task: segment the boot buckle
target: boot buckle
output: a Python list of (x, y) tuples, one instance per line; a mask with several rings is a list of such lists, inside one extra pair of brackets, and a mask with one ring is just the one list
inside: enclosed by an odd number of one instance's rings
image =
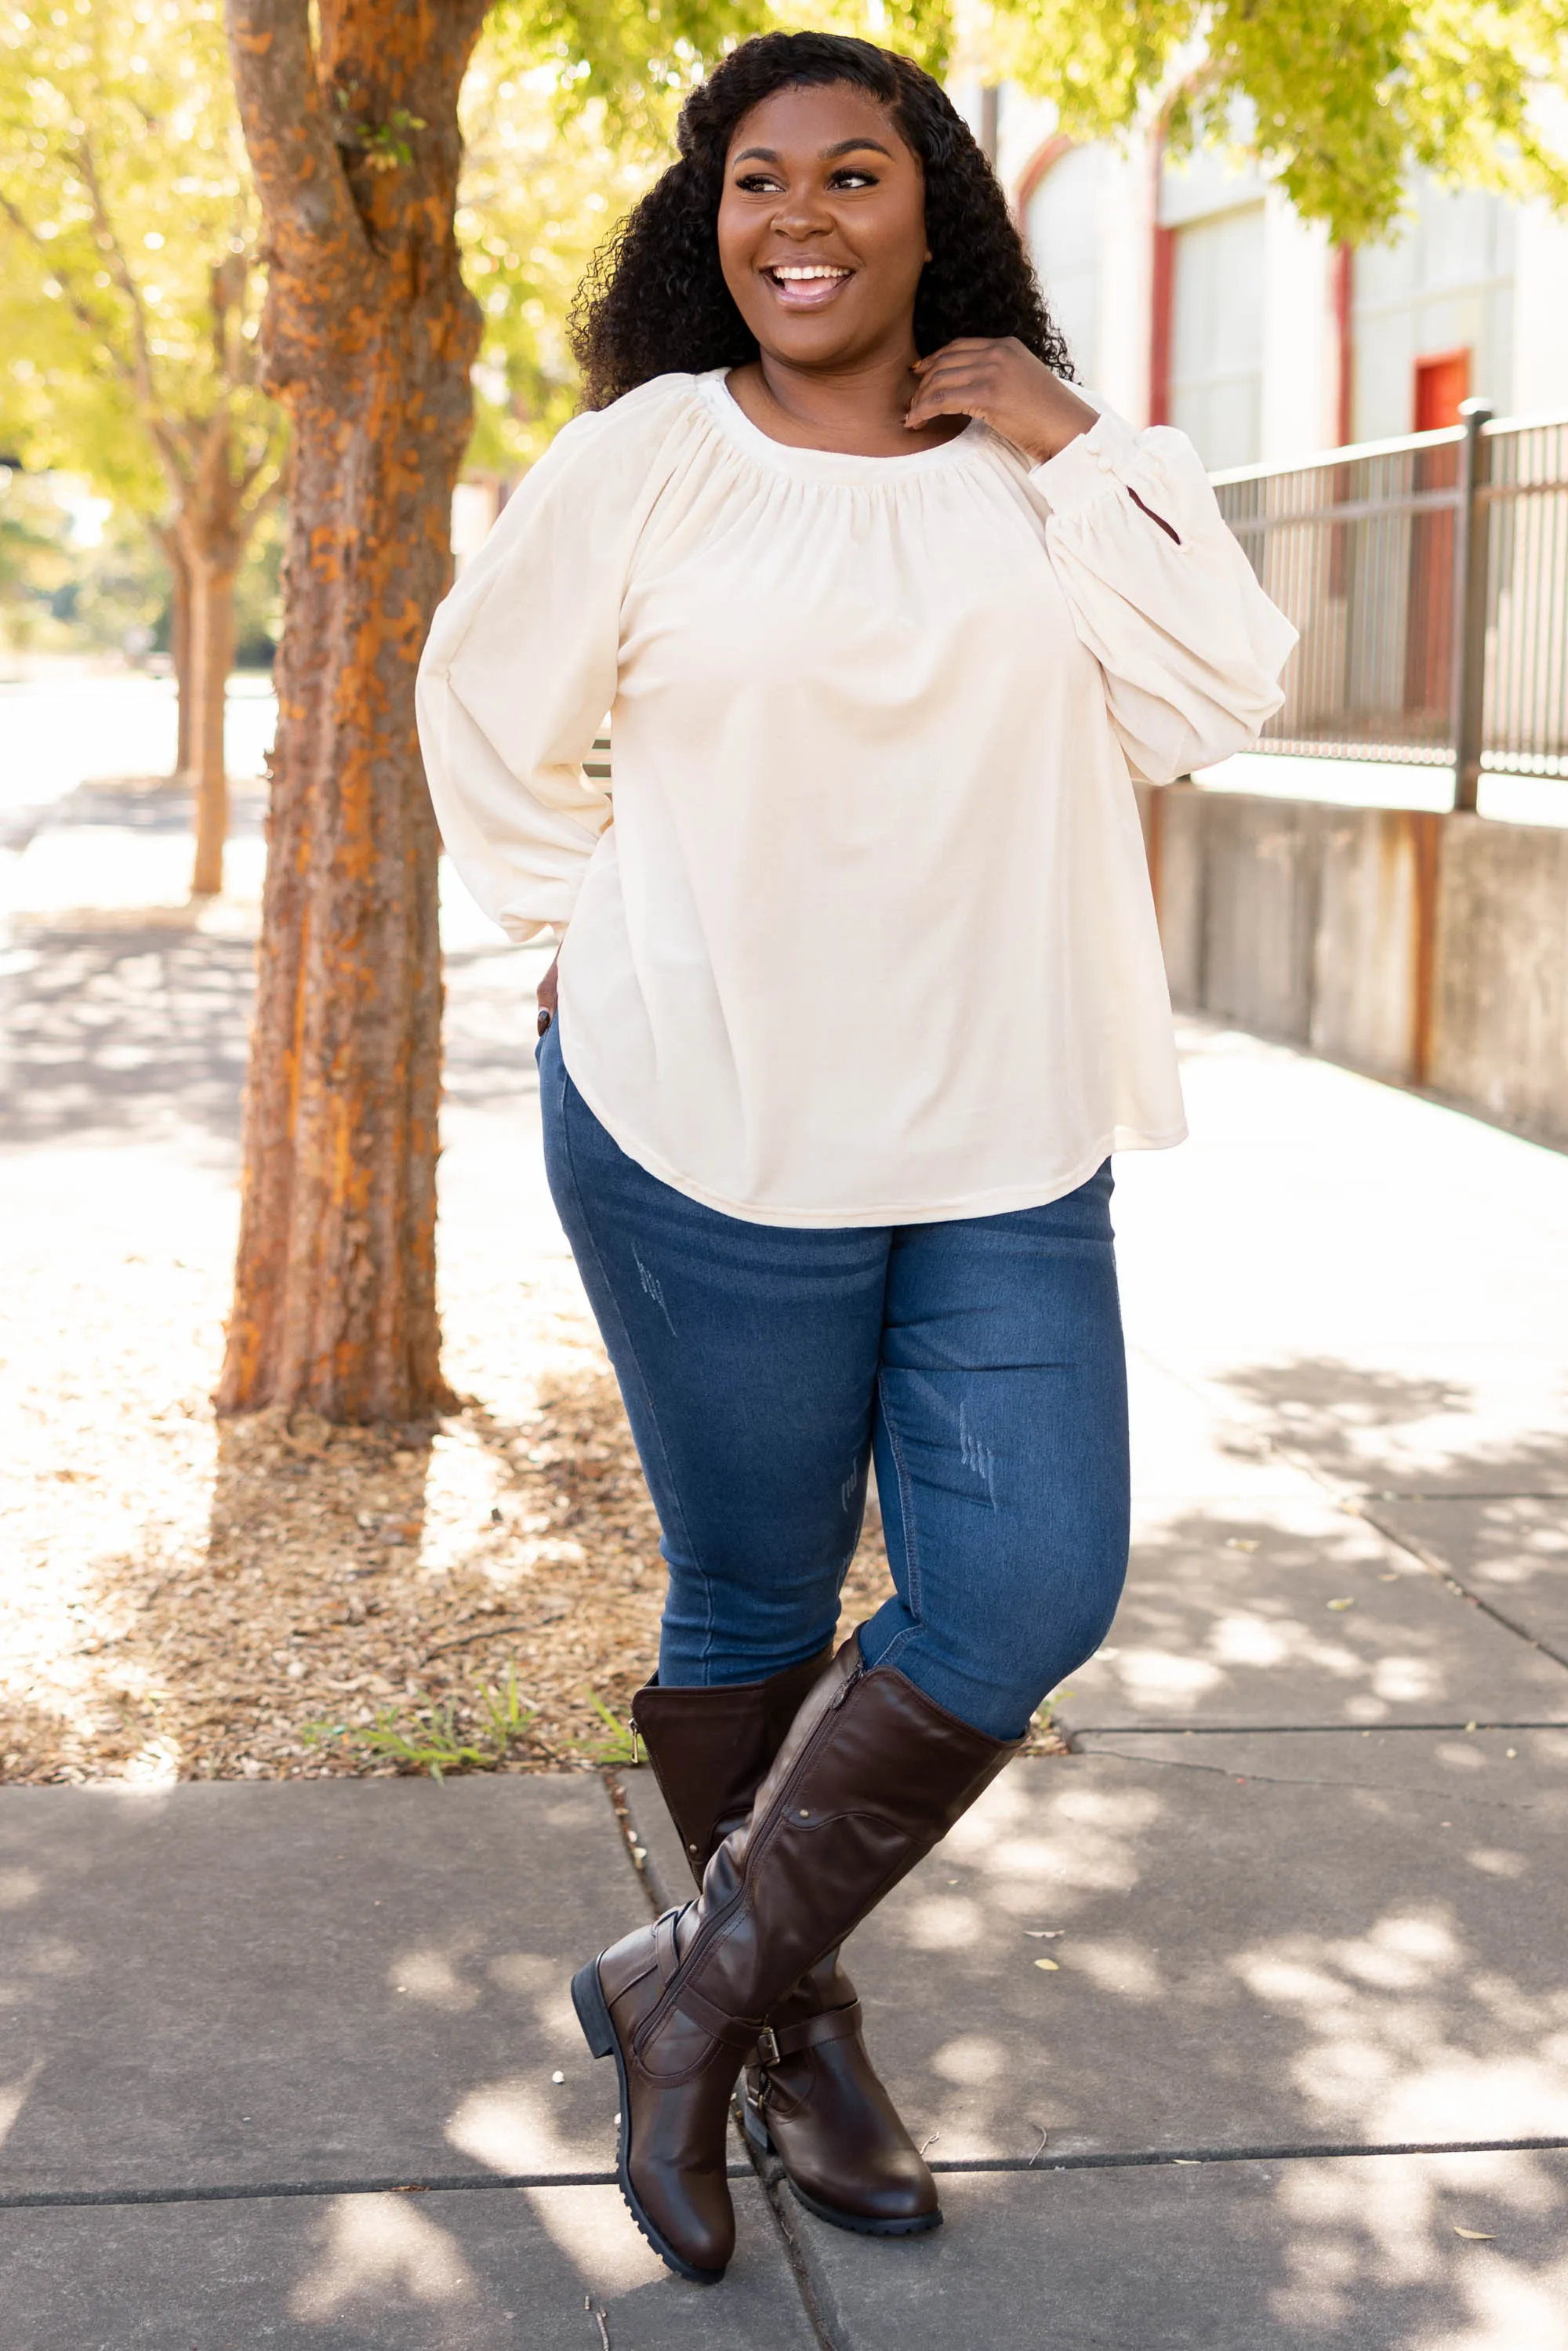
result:
[(761, 2064), (766, 2068), (780, 2064), (782, 2055), (773, 2027), (765, 2024), (758, 2037), (757, 2047)]

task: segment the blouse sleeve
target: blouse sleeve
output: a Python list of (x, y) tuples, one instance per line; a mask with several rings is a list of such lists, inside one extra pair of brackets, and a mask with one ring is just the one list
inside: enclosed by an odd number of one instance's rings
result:
[(610, 819), (610, 796), (585, 778), (581, 767), (615, 697), (622, 588), (638, 517), (640, 481), (628, 476), (623, 446), (603, 459), (604, 421), (595, 413), (568, 424), (507, 504), (486, 542), (436, 611), (421, 664), (417, 690), (418, 727), (428, 782), (444, 848), (480, 906), (517, 942), (569, 920), (591, 856)]
[(1201, 462), (1186, 434), (1162, 426), (1138, 433), (1106, 411), (1092, 428), (1030, 474), (1031, 483), (1048, 500), (1047, 547), (1071, 605), (1078, 635), (1103, 669), (1111, 723), (1136, 773), (1150, 782), (1165, 783), (1249, 747), (1285, 696), (1278, 679), (1298, 633), (1263, 590), (1221, 515)]

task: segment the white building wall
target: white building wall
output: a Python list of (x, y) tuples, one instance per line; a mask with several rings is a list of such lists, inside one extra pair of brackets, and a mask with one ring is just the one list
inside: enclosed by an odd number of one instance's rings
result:
[(1101, 199), (1103, 291), (1095, 367), (1088, 384), (1113, 408), (1140, 429), (1148, 422), (1151, 357), (1153, 242), (1149, 221), (1155, 165), (1145, 143), (1141, 141), (1126, 152), (1114, 152)]
[[(1470, 392), (1487, 397), (1500, 414), (1514, 409), (1514, 317), (1518, 294), (1516, 235), (1520, 208), (1500, 196), (1475, 190), (1448, 190), (1423, 178), (1414, 189), (1412, 214), (1388, 241), (1361, 248), (1354, 256), (1353, 430), (1358, 441), (1407, 434), (1415, 428), (1414, 389), (1417, 360), (1468, 350)], [(1557, 288), (1557, 301), (1568, 298), (1567, 277)]]
[[(1220, 280), (1215, 298), (1230, 307), (1196, 328), (1189, 311), (1183, 361), (1218, 379), (1239, 353), (1257, 374), (1252, 462), (1278, 463), (1334, 444), (1339, 437), (1340, 336), (1335, 309), (1336, 259), (1322, 226), (1302, 222), (1276, 185), (1210, 152), (1157, 170), (1149, 135), (1071, 156), (1057, 204), (1040, 183), (1019, 208), (1050, 298), (1052, 289), (1051, 221), (1080, 198), (1092, 209), (1092, 239), (1071, 219), (1060, 308), (1085, 384), (1138, 426), (1149, 421), (1156, 186), (1159, 223), (1175, 232), (1172, 360), (1183, 340), (1181, 232), (1250, 205), (1262, 206), (1258, 264)], [(1413, 188), (1414, 219), (1389, 243), (1359, 250), (1353, 263), (1352, 434), (1358, 439), (1404, 434), (1413, 429), (1416, 360), (1469, 348), (1471, 387), (1503, 414), (1568, 410), (1568, 218), (1480, 191), (1446, 189), (1424, 178)], [(1025, 175), (1056, 129), (1054, 109), (1007, 87), (1001, 96), (998, 172), (1017, 202)], [(978, 123), (978, 90), (964, 110)], [(1236, 305), (1252, 306), (1256, 316), (1237, 319)]]
[(1513, 308), (1512, 399), (1516, 413), (1525, 415), (1568, 408), (1568, 217), (1553, 213), (1542, 202), (1521, 206), (1516, 214), (1514, 247), (1515, 295)]
[(1270, 189), (1265, 203), (1265, 299), (1259, 463), (1286, 463), (1301, 454), (1334, 444), (1337, 435), (1339, 340), (1334, 312), (1333, 250), (1322, 225), (1304, 223), (1278, 188)]

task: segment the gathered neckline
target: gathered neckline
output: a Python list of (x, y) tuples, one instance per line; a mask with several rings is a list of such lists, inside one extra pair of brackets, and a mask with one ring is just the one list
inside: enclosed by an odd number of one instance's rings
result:
[(983, 421), (971, 418), (963, 432), (933, 447), (883, 456), (814, 449), (779, 442), (767, 434), (747, 416), (727, 387), (728, 368), (719, 368), (697, 375), (695, 384), (710, 415), (733, 442), (779, 471), (810, 479), (843, 482), (896, 481), (940, 469), (971, 457), (989, 436)]

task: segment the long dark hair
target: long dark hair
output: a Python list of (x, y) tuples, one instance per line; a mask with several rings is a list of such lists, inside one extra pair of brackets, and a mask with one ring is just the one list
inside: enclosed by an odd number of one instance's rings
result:
[(1064, 378), (1074, 374), (1066, 346), (1049, 312), (999, 184), (968, 128), (937, 82), (910, 59), (857, 38), (816, 33), (768, 33), (742, 43), (688, 98), (678, 119), (678, 155), (597, 255), (579, 292), (571, 320), (571, 343), (585, 380), (585, 405), (597, 410), (658, 374), (737, 366), (758, 357), (758, 347), (725, 285), (717, 253), (716, 223), (727, 157), (735, 128), (748, 110), (783, 87), (849, 84), (864, 89), (886, 108), (924, 172), (926, 241), (932, 253), (916, 291), (913, 332), (918, 351), (926, 355), (957, 336), (1015, 337)]

